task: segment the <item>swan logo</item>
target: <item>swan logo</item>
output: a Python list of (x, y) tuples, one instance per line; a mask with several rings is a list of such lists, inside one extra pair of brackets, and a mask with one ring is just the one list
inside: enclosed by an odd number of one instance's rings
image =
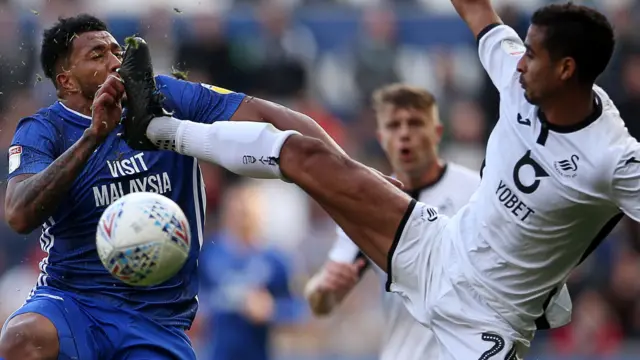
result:
[(578, 167), (579, 156), (574, 154), (568, 159), (561, 160), (554, 163), (555, 170), (562, 176), (566, 178), (572, 178), (576, 177), (577, 173)]

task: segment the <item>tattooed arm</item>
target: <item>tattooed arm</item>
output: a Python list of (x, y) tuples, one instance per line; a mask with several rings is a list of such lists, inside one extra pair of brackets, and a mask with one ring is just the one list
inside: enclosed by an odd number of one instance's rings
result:
[[(19, 174), (8, 181), (5, 203), (5, 218), (12, 229), (21, 234), (29, 233), (43, 223), (45, 219), (53, 213), (62, 199), (66, 196), (69, 189), (98, 145), (98, 137), (87, 132), (72, 146), (44, 170), (36, 174)], [(24, 147), (19, 150), (25, 151)]]
[(5, 202), (5, 218), (12, 229), (19, 233), (29, 233), (43, 223), (45, 219), (53, 214), (60, 202), (67, 194), (70, 187), (81, 172), (90, 156), (119, 123), (122, 111), (120, 100), (124, 91), (123, 83), (114, 76), (110, 76), (96, 94), (92, 107), (93, 111), (92, 123), (76, 143), (56, 158), (55, 143), (59, 135), (52, 127), (50, 119), (28, 118), (20, 121), (13, 140), (13, 145), (9, 150), (9, 177)]

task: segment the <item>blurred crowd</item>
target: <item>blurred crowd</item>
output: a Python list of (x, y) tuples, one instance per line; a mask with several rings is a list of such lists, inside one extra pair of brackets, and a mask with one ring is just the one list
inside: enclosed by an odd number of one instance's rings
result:
[[(477, 60), (475, 42), (465, 25), (456, 16), (448, 0), (185, 0), (181, 1), (161, 0), (0, 0), (0, 148), (7, 151), (18, 120), (55, 101), (53, 86), (42, 74), (38, 59), (42, 31), (60, 17), (87, 12), (105, 17), (118, 41), (137, 32), (150, 44), (156, 73), (187, 72), (189, 80), (207, 83), (279, 102), (313, 117), (355, 158), (382, 171), (390, 170), (376, 139), (369, 98), (374, 88), (396, 81), (425, 87), (437, 96), (446, 130), (440, 153), (445, 159), (479, 171), (486, 140), (497, 118), (498, 95)], [(204, 248), (235, 242), (260, 249), (275, 249), (279, 261), (290, 307), (273, 332), (265, 333), (277, 359), (374, 359), (382, 325), (379, 295), (383, 291), (376, 277), (369, 275), (336, 313), (325, 319), (312, 319), (301, 300), (301, 291), (306, 280), (323, 264), (335, 234), (335, 225), (327, 215), (297, 187), (277, 181), (244, 181), (213, 165), (203, 166), (207, 191), (207, 239)], [(532, 359), (631, 359), (640, 353), (640, 225), (625, 219), (602, 246), (575, 273), (568, 284), (574, 301), (573, 324), (561, 329), (538, 333)], [(576, 1), (600, 7), (614, 22), (619, 40), (614, 60), (599, 82), (617, 103), (631, 133), (640, 138), (640, 33), (634, 31), (640, 3), (634, 0)], [(0, 222), (0, 322), (21, 305), (35, 281), (42, 255), (37, 234), (20, 236)], [(525, 37), (529, 12), (550, 0), (494, 0), (503, 19)], [(200, 297), (202, 312), (190, 334), (203, 354), (209, 348), (211, 333), (217, 331), (217, 322), (210, 321), (216, 299), (208, 290)], [(259, 318), (264, 315), (262, 305), (270, 300), (257, 288), (241, 300), (247, 316)], [(6, 175), (6, 157), (1, 157), (0, 173)], [(223, 282), (246, 273), (217, 279)]]

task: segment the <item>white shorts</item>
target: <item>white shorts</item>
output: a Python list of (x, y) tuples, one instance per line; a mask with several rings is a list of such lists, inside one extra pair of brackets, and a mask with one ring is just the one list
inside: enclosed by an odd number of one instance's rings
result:
[(520, 341), (521, 337), (497, 312), (490, 308), (465, 279), (460, 268), (459, 258), (455, 254), (447, 228), (449, 218), (437, 213), (436, 209), (419, 202), (412, 202), (399, 228), (389, 254), (388, 267), (387, 291), (397, 293), (402, 297), (406, 308), (416, 320), (432, 330), (438, 347), (439, 360), (508, 360), (521, 358), (529, 345)]

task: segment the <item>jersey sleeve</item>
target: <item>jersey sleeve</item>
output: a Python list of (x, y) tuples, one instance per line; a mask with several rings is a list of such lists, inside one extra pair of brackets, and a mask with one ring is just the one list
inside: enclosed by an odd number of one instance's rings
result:
[(340, 227), (337, 227), (337, 238), (329, 252), (329, 259), (336, 262), (345, 263), (351, 263), (355, 261), (360, 251), (359, 249)]
[(624, 150), (620, 158), (617, 162), (613, 173), (612, 188), (612, 200), (620, 209), (624, 213), (635, 221), (640, 221), (640, 144), (634, 139), (629, 136), (625, 141)]
[(24, 118), (18, 124), (11, 145), (8, 151), (8, 179), (24, 174), (35, 174), (40, 172), (47, 168), (57, 157), (56, 148), (56, 141), (57, 137), (56, 130), (41, 119), (35, 118)]
[(369, 260), (353, 241), (345, 233), (338, 225), (337, 228), (337, 238), (329, 252), (328, 259), (340, 263), (353, 263), (360, 259), (364, 259), (365, 265), (360, 272), (360, 276), (362, 276), (364, 272), (371, 264)]
[(517, 74), (517, 64), (526, 49), (523, 42), (514, 29), (506, 25), (493, 24), (486, 27), (478, 36), (478, 49), (480, 61), (494, 84), (499, 91), (502, 91), (515, 81)]
[(166, 110), (173, 113), (173, 116), (180, 119), (203, 123), (211, 123), (221, 120), (229, 120), (237, 110), (245, 96), (244, 94), (234, 92), (229, 90), (206, 84), (186, 81), (167, 76), (161, 75), (156, 77), (156, 83), (159, 90), (165, 97), (163, 105)]

